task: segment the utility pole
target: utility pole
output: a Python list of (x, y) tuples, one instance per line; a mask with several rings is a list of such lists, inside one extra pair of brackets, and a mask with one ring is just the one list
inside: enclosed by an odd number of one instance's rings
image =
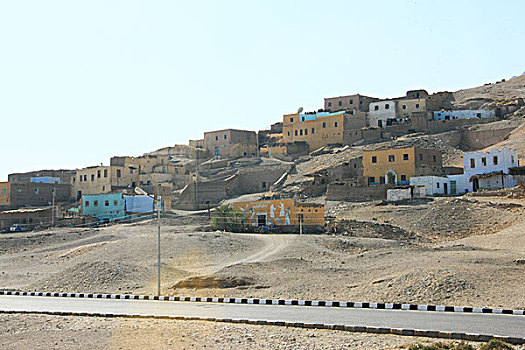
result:
[(52, 228), (54, 226), (55, 212), (55, 204), (56, 190), (57, 189), (53, 188), (52, 193), (52, 211), (51, 209), (52, 215), (51, 220), (51, 224)]
[(194, 188), (195, 206), (196, 210), (199, 210), (198, 199), (198, 151), (196, 148), (196, 156), (195, 171), (196, 175), (195, 176), (195, 183)]
[(161, 290), (161, 277), (160, 273), (161, 265), (161, 244), (160, 240), (161, 228), (161, 197), (159, 194), (157, 197), (157, 219), (158, 223), (157, 238), (157, 295), (160, 296)]

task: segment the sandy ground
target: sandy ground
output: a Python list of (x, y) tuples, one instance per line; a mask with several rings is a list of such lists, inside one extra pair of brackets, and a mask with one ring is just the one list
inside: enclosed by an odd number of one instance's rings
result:
[[(206, 231), (207, 218), (162, 220), (162, 293), (183, 296), (214, 296), (420, 303), (525, 309), (525, 214), (524, 201), (497, 197), (457, 197), (400, 205), (385, 204), (380, 202), (358, 203), (328, 203), (328, 214), (333, 216), (331, 228), (337, 228), (337, 234), (313, 235), (240, 234)], [(155, 292), (155, 266), (156, 226), (151, 223), (118, 225), (95, 229), (57, 229), (34, 233), (0, 234), (0, 288), (25, 291), (88, 292), (150, 294)], [(35, 342), (33, 347), (116, 348), (137, 348), (146, 339), (152, 342), (150, 348), (206, 346), (214, 348), (386, 348), (413, 341), (403, 338), (325, 331), (310, 331), (300, 330), (191, 322), (116, 320), (38, 316), (4, 315), (0, 327), (9, 328), (0, 333), (0, 348), (27, 348), (24, 342)], [(143, 336), (158, 328), (161, 335), (151, 338)], [(183, 335), (182, 328), (186, 334), (209, 334), (207, 338)], [(52, 324), (64, 331), (48, 332)]]

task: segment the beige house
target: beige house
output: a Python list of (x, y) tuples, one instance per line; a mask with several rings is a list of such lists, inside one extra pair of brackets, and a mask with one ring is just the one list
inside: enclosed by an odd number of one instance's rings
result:
[(349, 95), (336, 97), (324, 98), (324, 110), (327, 111), (333, 112), (351, 110), (356, 110), (366, 112), (368, 112), (370, 103), (378, 100), (377, 98), (365, 96), (358, 94)]
[(257, 136), (254, 131), (231, 129), (225, 129), (221, 130), (206, 132), (204, 134), (204, 147), (209, 153), (211, 155), (215, 157), (235, 159), (234, 158), (257, 156)]

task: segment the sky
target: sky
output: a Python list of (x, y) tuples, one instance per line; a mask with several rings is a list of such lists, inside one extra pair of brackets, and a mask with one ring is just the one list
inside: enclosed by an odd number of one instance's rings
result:
[(46, 169), (72, 169), (108, 163), (111, 156), (124, 155), (138, 156), (149, 151), (202, 138), (204, 131), (228, 128), (263, 130), (301, 107), (308, 111), (323, 108), (323, 98), (358, 93), (378, 97), (400, 97), (409, 89), (423, 88), (430, 92), (468, 88), (521, 74), (525, 71), (525, 27), (523, 23), (525, 1), (309, 1), (276, 0), (254, 1), (161, 1), (69, 1), (0, 1), (0, 181), (6, 181), (9, 173)]

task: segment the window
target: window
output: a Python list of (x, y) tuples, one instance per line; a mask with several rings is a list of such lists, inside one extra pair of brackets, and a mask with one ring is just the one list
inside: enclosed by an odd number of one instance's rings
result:
[(340, 106), (342, 106), (342, 101), (339, 101), (338, 104)]
[(315, 129), (313, 127), (311, 130), (312, 135), (313, 134), (315, 133)]
[(330, 108), (332, 107), (332, 103), (330, 101), (328, 104), (329, 109)]
[(107, 169), (104, 169), (104, 178), (107, 178), (108, 173)]
[(95, 179), (95, 175), (93, 174), (92, 173), (90, 177), (91, 181), (94, 181)]
[(105, 200), (105, 206), (108, 207), (109, 205), (109, 200)]
[(6, 194), (6, 189), (4, 187), (3, 192), (3, 194)]
[(309, 134), (308, 133), (308, 129), (305, 129), (304, 132), (305, 135)]
[(225, 141), (227, 139), (227, 135), (225, 133), (224, 137)]
[(472, 158), (470, 160), (470, 166), (471, 168), (475, 168), (475, 160), (476, 159)]
[(266, 182), (262, 182), (262, 188), (266, 188), (267, 185)]
[[(515, 156), (511, 155), (511, 163), (514, 164), (514, 157)], [(4, 188), (4, 192), (5, 194), (5, 190)]]
[(389, 155), (389, 162), (394, 162), (395, 160), (395, 155)]
[(350, 99), (349, 102), (349, 104), (353, 104), (353, 99)]
[(299, 131), (300, 136), (304, 135), (303, 134), (303, 130), (302, 129), (300, 130)]
[(298, 130), (295, 130), (295, 136), (298, 136)]
[(407, 154), (403, 154), (403, 160), (409, 160), (409, 155)]
[(83, 181), (83, 177), (81, 174), (79, 177), (79, 182), (82, 182)]
[(484, 157), (481, 159), (482, 161), (483, 166), (487, 166), (487, 162), (486, 157)]
[(130, 174), (133, 174), (133, 171), (135, 170), (131, 169), (130, 170)]
[(416, 109), (419, 109), (419, 106), (421, 105), (417, 104), (415, 106)]
[(379, 180), (380, 184), (385, 184), (385, 177), (383, 176), (381, 176)]
[(35, 195), (38, 195), (40, 191), (39, 192), (39, 188), (36, 188), (35, 191)]
[(495, 156), (493, 158), (493, 163), (494, 165), (498, 165), (498, 158), (499, 157)]
[(379, 110), (379, 106), (375, 105), (377, 106), (374, 106), (374, 110), (377, 110), (375, 111)]
[(334, 124), (335, 127), (338, 127), (338, 123), (336, 121)]
[(94, 202), (94, 206), (97, 207), (98, 205), (98, 200), (95, 200)]
[(293, 122), (294, 120), (292, 116), (290, 119), (290, 122)]
[(375, 181), (375, 177), (369, 177), (369, 183), (374, 183)]
[(406, 175), (401, 175), (401, 181), (406, 181)]
[(323, 122), (322, 127), (325, 128), (326, 126), (326, 122)]
[(436, 186), (439, 190), (440, 186), (440, 183), (438, 182), (437, 181)]
[(406, 110), (406, 105), (402, 105), (402, 109), (405, 110)]
[(116, 200), (114, 200), (114, 206), (117, 206), (118, 205), (118, 201)]
[(421, 152), (419, 155), (419, 160), (422, 161), (423, 159), (423, 155)]
[(305, 121), (305, 117), (303, 115), (301, 118), (301, 121)]
[(121, 176), (121, 170), (119, 169), (117, 169), (116, 174), (117, 178), (120, 178)]
[(84, 177), (84, 181), (87, 181), (87, 175), (82, 176)]
[(372, 163), (377, 163), (377, 156), (372, 156)]
[(437, 162), (437, 156), (435, 155), (433, 155), (433, 162)]
[(89, 201), (85, 201), (85, 207), (89, 207), (90, 203)]
[(476, 117), (481, 118), (482, 117), (481, 113), (477, 113), (476, 116)]
[(385, 109), (389, 109), (389, 106), (391, 105), (387, 104), (385, 105)]
[(289, 137), (291, 135), (290, 131), (288, 131), (287, 134)]
[(218, 141), (218, 136), (215, 136), (215, 140)]
[(101, 172), (99, 169), (97, 172), (97, 178), (100, 178), (101, 176)]

